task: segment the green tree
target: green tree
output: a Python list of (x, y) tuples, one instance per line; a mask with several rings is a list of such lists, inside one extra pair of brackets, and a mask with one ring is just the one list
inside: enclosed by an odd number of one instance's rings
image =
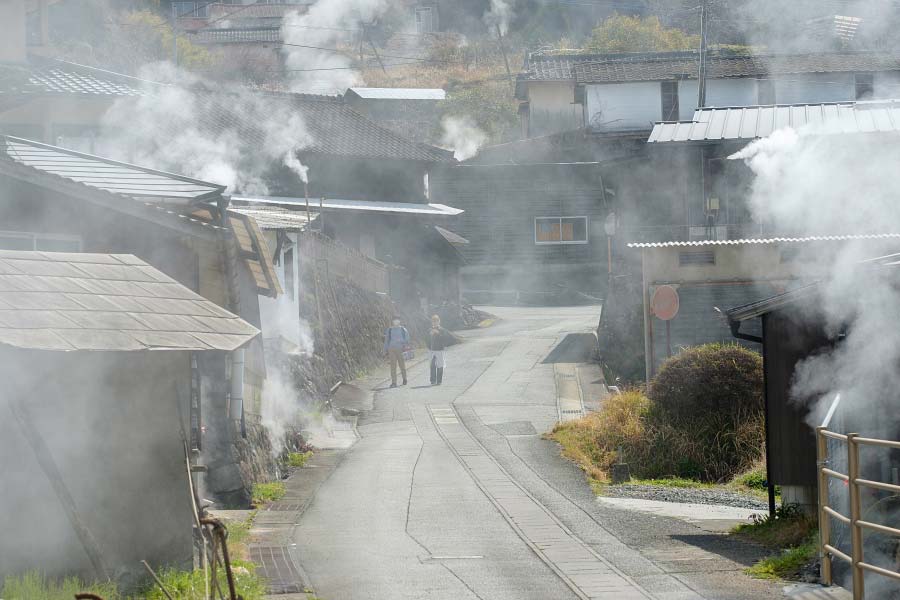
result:
[(450, 90), (448, 99), (441, 103), (441, 116), (471, 117), (475, 123), (488, 137), (489, 143), (493, 144), (506, 142), (516, 139), (519, 131), (518, 106), (510, 91), (508, 84), (504, 82), (488, 82)]
[(684, 50), (699, 47), (699, 36), (688, 34), (677, 28), (663, 26), (657, 16), (642, 18), (617, 14), (605, 20), (601, 25), (594, 29), (586, 47), (589, 52), (604, 53), (670, 51)]

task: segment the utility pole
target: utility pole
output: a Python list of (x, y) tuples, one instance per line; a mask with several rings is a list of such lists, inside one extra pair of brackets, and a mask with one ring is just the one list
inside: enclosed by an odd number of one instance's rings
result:
[(706, 101), (707, 63), (707, 48), (709, 0), (703, 0), (701, 5), (700, 22), (700, 55), (698, 79), (698, 108), (705, 107)]
[(176, 3), (171, 1), (172, 23), (173, 46), (172, 50), (173, 54), (173, 62), (176, 68), (178, 65), (177, 32), (177, 14)]

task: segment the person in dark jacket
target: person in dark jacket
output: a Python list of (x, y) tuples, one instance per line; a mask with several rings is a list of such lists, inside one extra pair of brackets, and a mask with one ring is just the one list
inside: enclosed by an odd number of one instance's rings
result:
[(389, 360), (390, 364), (391, 378), (392, 382), (391, 387), (396, 389), (397, 385), (397, 366), (399, 365), (402, 377), (402, 384), (407, 385), (407, 374), (404, 354), (410, 347), (410, 336), (407, 329), (403, 327), (401, 321), (398, 317), (394, 317), (390, 327), (385, 331), (384, 342), (384, 353)]
[(445, 349), (451, 342), (451, 336), (449, 332), (440, 325), (440, 318), (437, 314), (431, 317), (432, 325), (426, 340), (426, 344), (430, 354), (430, 366), (431, 376), (430, 380), (432, 385), (441, 385), (445, 366)]

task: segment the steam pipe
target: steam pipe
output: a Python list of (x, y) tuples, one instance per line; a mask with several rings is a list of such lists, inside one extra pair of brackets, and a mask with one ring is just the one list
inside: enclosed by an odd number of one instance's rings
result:
[(231, 357), (231, 380), (230, 413), (233, 419), (240, 419), (240, 429), (242, 437), (246, 437), (246, 427), (243, 402), (244, 398), (244, 372), (245, 362), (244, 349), (239, 349), (232, 352)]

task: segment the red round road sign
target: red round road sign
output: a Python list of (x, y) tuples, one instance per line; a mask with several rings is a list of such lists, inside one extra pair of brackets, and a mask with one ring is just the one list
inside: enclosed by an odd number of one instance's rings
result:
[(675, 288), (669, 285), (663, 285), (656, 288), (651, 298), (650, 308), (652, 313), (658, 318), (665, 321), (671, 320), (677, 315), (679, 308), (679, 297)]

